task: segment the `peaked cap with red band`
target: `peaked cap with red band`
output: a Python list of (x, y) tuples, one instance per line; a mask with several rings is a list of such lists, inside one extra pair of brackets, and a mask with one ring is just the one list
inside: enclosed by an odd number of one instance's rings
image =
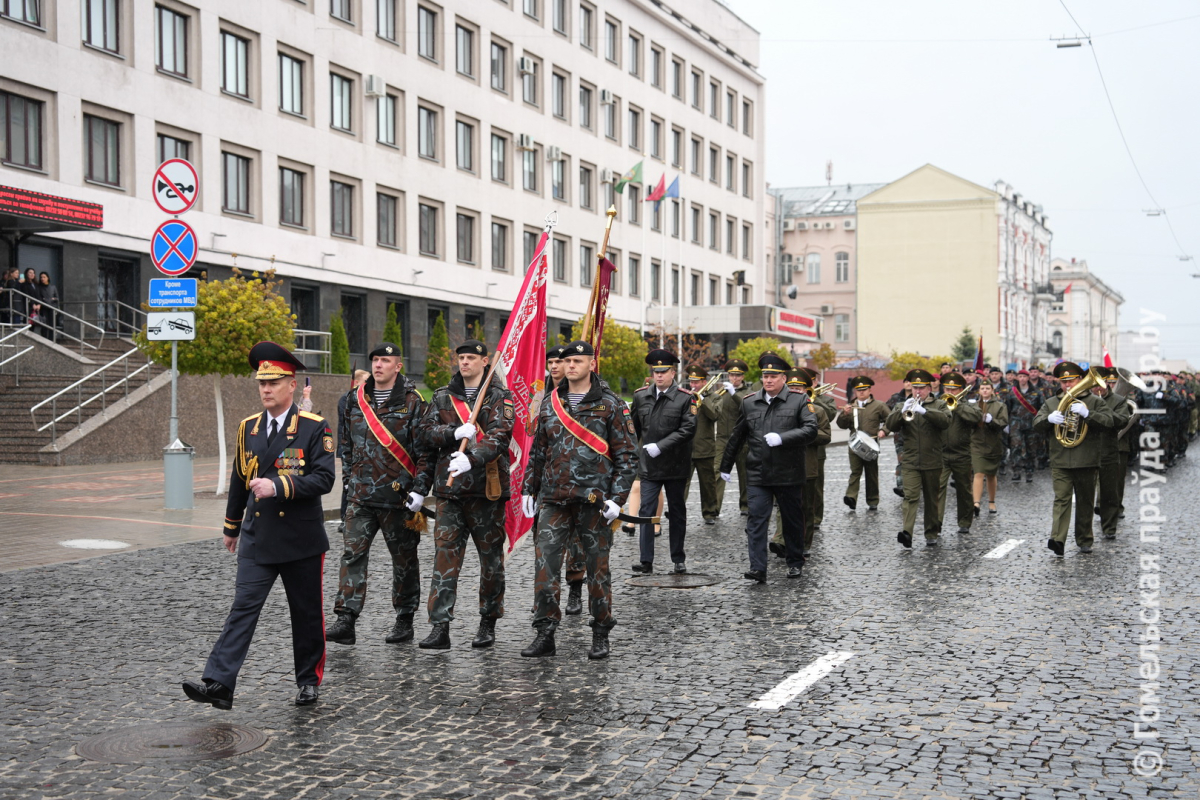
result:
[(280, 345), (273, 342), (265, 341), (258, 343), (252, 347), (249, 353), (248, 360), (251, 367), (256, 370), (255, 379), (260, 380), (274, 380), (287, 377), (294, 377), (297, 371), (306, 369), (305, 365), (301, 362), (290, 352)]

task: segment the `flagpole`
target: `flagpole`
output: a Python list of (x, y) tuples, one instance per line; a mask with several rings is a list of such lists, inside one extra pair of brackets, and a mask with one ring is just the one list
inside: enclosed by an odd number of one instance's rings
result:
[[(665, 215), (664, 211), (661, 233), (662, 234), (660, 263), (661, 279), (666, 283), (669, 279), (669, 265), (667, 255), (667, 240)], [(665, 297), (660, 297), (660, 324), (659, 347), (660, 349), (664, 348), (665, 334), (665, 327), (664, 316), (661, 310), (665, 304)], [(662, 295), (666, 293), (664, 284)]]
[[(645, 289), (645, 280), (644, 275), (648, 268), (646, 248), (647, 229), (651, 220), (646, 220), (643, 212), (642, 219), (642, 234), (641, 251), (639, 255), (641, 262), (640, 272), (638, 276), (638, 289), (641, 301), (641, 335), (644, 341), (645, 335), (647, 309), (646, 305), (647, 301)], [(641, 202), (645, 202), (644, 196)]]
[(683, 254), (687, 215), (686, 200), (680, 196), (680, 210), (681, 222), (680, 226), (679, 265), (679, 288), (677, 350), (680, 351), (676, 354), (682, 361), (684, 357), (683, 348), (683, 310), (686, 293), (685, 270), (683, 262)]

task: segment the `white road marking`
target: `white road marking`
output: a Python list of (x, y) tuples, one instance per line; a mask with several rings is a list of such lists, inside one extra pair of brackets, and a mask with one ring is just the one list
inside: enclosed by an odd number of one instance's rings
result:
[(1023, 539), (1009, 539), (1003, 544), (985, 554), (982, 558), (998, 559), (1003, 557), (1020, 545), (1026, 540)]
[(834, 670), (838, 666), (853, 657), (854, 653), (847, 651), (831, 651), (800, 671), (790, 676), (755, 702), (750, 704), (751, 708), (775, 710), (780, 708)]
[(93, 539), (62, 540), (59, 544), (64, 547), (80, 549), (96, 549), (100, 550), (109, 549), (121, 549), (131, 546), (127, 543), (115, 540)]

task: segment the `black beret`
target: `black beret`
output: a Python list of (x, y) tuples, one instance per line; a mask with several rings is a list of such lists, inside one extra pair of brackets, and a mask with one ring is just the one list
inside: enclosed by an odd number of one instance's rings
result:
[(473, 354), (483, 356), (488, 354), (486, 346), (484, 343), (478, 340), (471, 339), (465, 341), (456, 348), (456, 354)]
[(383, 342), (375, 348), (368, 354), (368, 358), (373, 358), (378, 356), (391, 357), (399, 357), (401, 353), (400, 348), (395, 344), (388, 342)]

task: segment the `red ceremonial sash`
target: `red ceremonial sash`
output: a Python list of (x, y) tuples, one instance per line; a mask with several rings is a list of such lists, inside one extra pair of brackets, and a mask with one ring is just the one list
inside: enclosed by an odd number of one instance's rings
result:
[(1019, 389), (1020, 388), (1015, 386), (1011, 388), (1013, 393), (1024, 408), (1032, 414), (1036, 416), (1038, 414), (1038, 410), (1033, 407), (1025, 398)]
[(383, 424), (374, 410), (373, 405), (365, 396), (365, 383), (358, 386), (356, 398), (359, 406), (363, 413), (367, 426), (375, 437), (411, 475), (415, 476), (416, 470), (416, 464), (404, 447), (394, 438), (389, 430)]
[(588, 429), (569, 414), (563, 406), (560, 394), (557, 390), (552, 390), (550, 394), (552, 407), (558, 419), (571, 434), (584, 444), (606, 458), (609, 457), (609, 445), (607, 441)]
[[(453, 406), (461, 423), (465, 424), (470, 421), (471, 411), (470, 407), (466, 402), (451, 394), (450, 397)], [(483, 431), (477, 429), (477, 433), (476, 442), (483, 440)]]

